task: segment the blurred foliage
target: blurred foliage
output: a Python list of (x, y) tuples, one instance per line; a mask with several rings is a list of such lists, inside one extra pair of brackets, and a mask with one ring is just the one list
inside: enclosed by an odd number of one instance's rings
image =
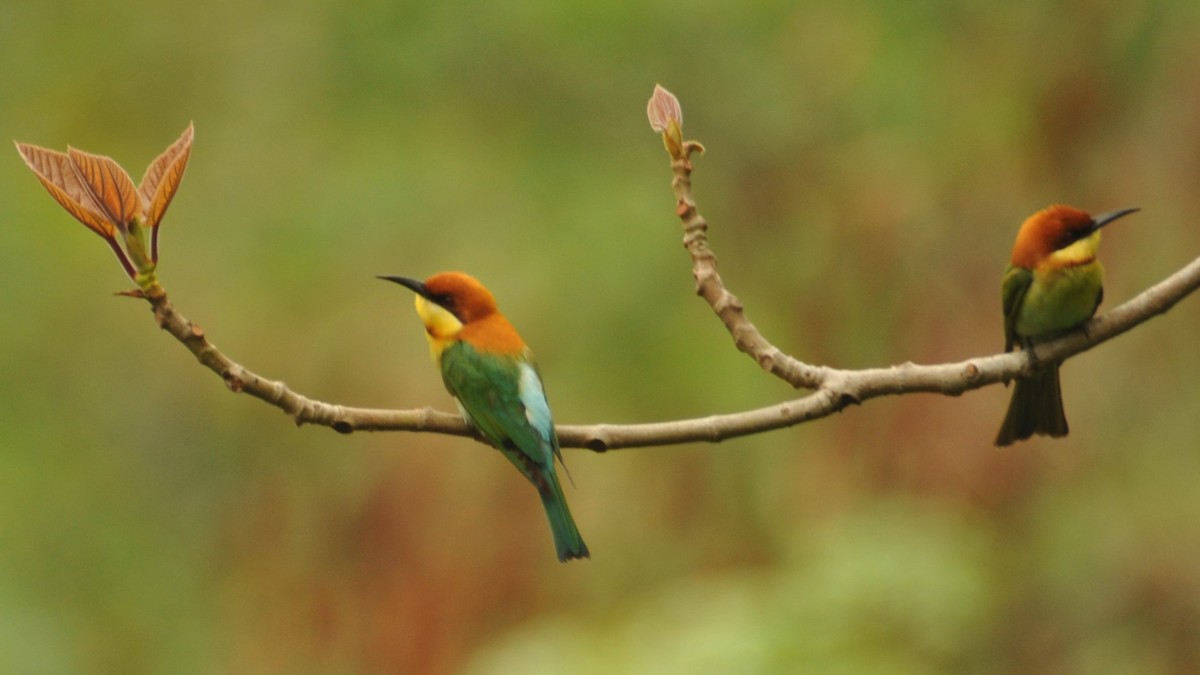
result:
[[(559, 422), (639, 422), (746, 409), (797, 395), (742, 357), (693, 291), (673, 212), (666, 156), (643, 111), (656, 81), (681, 97), (686, 135), (706, 143), (694, 180), (725, 278), (770, 339), (806, 360), (848, 367), (967, 358), (1001, 348), (998, 284), (1017, 226), (1027, 214), (1059, 200), (1092, 211), (1140, 205), (1145, 211), (1104, 233), (1110, 307), (1200, 254), (1200, 5), (1187, 0), (1017, 2), (481, 3), (96, 3), (50, 0), (0, 3), (0, 128), (20, 141), (106, 153), (137, 172), (193, 119), (197, 138), (186, 178), (162, 227), (159, 276), (179, 307), (234, 358), (311, 396), (354, 405), (453, 408), (428, 360), (409, 296), (371, 276), (467, 269), (484, 280), (536, 350)], [(56, 207), (13, 152), (0, 166), (0, 303), (9, 319), (0, 326), (0, 671), (52, 673), (798, 673), (1188, 673), (1200, 662), (1200, 362), (1196, 300), (1066, 365), (1063, 375), (1072, 436), (998, 451), (990, 446), (1009, 392), (997, 386), (956, 399), (926, 396), (881, 400), (799, 428), (712, 446), (565, 453), (577, 486), (567, 495), (595, 558), (559, 566), (533, 490), (493, 451), (461, 439), (297, 429), (274, 410), (231, 393), (154, 325), (144, 303), (109, 296), (128, 284), (100, 241)]]

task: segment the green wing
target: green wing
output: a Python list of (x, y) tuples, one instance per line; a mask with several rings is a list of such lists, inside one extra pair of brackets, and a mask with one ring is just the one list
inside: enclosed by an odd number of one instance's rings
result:
[[(521, 362), (518, 358), (481, 353), (467, 343), (457, 342), (445, 348), (441, 356), (441, 369), (444, 383), (449, 392), (457, 399), (471, 424), (494, 446), (503, 451), (518, 468), (529, 477), (532, 469), (527, 464), (531, 461), (540, 468), (553, 465), (553, 449), (530, 423), (521, 394)], [(508, 455), (515, 450), (520, 456)]]
[(440, 363), (444, 383), (451, 394), (455, 396), (469, 422), (537, 487), (554, 538), (558, 560), (589, 557), (589, 552), (571, 515), (554, 469), (554, 456), (560, 456), (551, 415), (537, 370), (529, 358), (520, 356), (504, 356), (482, 353), (466, 343), (456, 342), (442, 351)]
[(1015, 330), (1018, 315), (1021, 310), (1026, 295), (1033, 281), (1033, 271), (1026, 268), (1010, 265), (1006, 268), (1002, 283), (1002, 305), (1004, 318), (1005, 340), (1005, 351), (1012, 351), (1014, 344), (1021, 342)]

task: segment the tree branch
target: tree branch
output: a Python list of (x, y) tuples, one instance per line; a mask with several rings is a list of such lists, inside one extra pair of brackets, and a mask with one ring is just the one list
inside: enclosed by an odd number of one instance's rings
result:
[[(676, 97), (657, 85), (646, 109), (652, 130), (660, 134), (672, 162), (672, 185), (698, 295), (704, 298), (728, 331), (737, 349), (754, 359), (761, 368), (797, 388), (812, 390), (801, 398), (742, 412), (656, 423), (627, 425), (556, 426), (561, 446), (603, 450), (694, 442), (711, 442), (773, 430), (824, 417), (875, 397), (921, 392), (958, 396), (963, 392), (1033, 373), (1033, 354), (1023, 351), (937, 365), (902, 364), (885, 368), (846, 370), (808, 364), (782, 351), (765, 338), (747, 316), (740, 299), (725, 287), (707, 237), (708, 223), (698, 210), (692, 192), (692, 154), (704, 152), (700, 144), (682, 137), (682, 110)], [(295, 423), (327, 426), (342, 434), (360, 430), (430, 432), (479, 438), (461, 417), (427, 407), (403, 411), (349, 407), (311, 399), (291, 389), (284, 382), (265, 378), (224, 355), (207, 337), (202, 329), (177, 311), (156, 276), (158, 224), (180, 183), (192, 145), (193, 129), (189, 124), (183, 135), (151, 164), (139, 188), (113, 159), (68, 148), (67, 154), (17, 142), (17, 150), (36, 177), (66, 211), (108, 242), (139, 289), (121, 294), (147, 299), (159, 325), (188, 349), (200, 363), (221, 377), (231, 392), (248, 394), (284, 411)], [(1200, 286), (1200, 257), (1155, 286), (1076, 331), (1035, 347), (1037, 362), (1058, 362), (1098, 345), (1167, 310)], [(147, 254), (147, 229), (152, 230)]]
[[(753, 358), (762, 368), (795, 387), (819, 390), (845, 386), (858, 402), (879, 395), (924, 391), (953, 395), (999, 381), (1008, 381), (1018, 374), (1029, 374), (1032, 369), (1020, 352), (942, 366), (917, 366), (911, 363), (894, 368), (845, 371), (807, 364), (783, 352), (768, 341), (746, 316), (741, 301), (725, 287), (717, 269), (717, 259), (707, 243), (707, 220), (698, 212), (691, 190), (691, 165), (689, 143), (683, 143), (683, 153), (672, 158), (673, 186), (677, 201), (677, 212), (684, 229), (684, 246), (691, 255), (697, 294), (705, 299), (726, 327), (738, 349)], [(1039, 344), (1035, 349), (1038, 362), (1058, 362), (1095, 346), (1169, 309), (1200, 286), (1200, 257), (1171, 276), (1106, 314), (1095, 318), (1078, 330), (1056, 340)], [(947, 378), (953, 372), (971, 365), (990, 364), (995, 360), (998, 371), (994, 377), (989, 370), (968, 378), (976, 384), (958, 389)], [(905, 376), (896, 381), (884, 375), (903, 371)]]
[(473, 436), (471, 430), (459, 416), (426, 408), (400, 411), (349, 407), (315, 400), (293, 391), (282, 381), (268, 379), (246, 368), (225, 355), (209, 340), (201, 327), (189, 320), (176, 310), (165, 291), (159, 296), (149, 296), (133, 293), (146, 299), (152, 307), (157, 323), (186, 347), (200, 363), (220, 376), (229, 390), (235, 393), (245, 393), (280, 409), (291, 417), (297, 425), (312, 424), (330, 427), (340, 433), (348, 434), (355, 430), (368, 431), (424, 431), (463, 436)]
[[(760, 433), (818, 419), (876, 397), (922, 392), (954, 395), (1034, 372), (1029, 354), (1025, 351), (977, 357), (955, 363), (928, 365), (907, 363), (884, 368), (845, 370), (809, 364), (787, 354), (768, 341), (747, 317), (741, 301), (725, 287), (707, 237), (708, 223), (699, 212), (692, 194), (692, 154), (703, 150), (699, 144), (681, 139), (682, 116), (677, 99), (658, 87), (648, 109), (653, 129), (662, 133), (665, 147), (672, 158), (673, 188), (684, 233), (683, 244), (690, 255), (697, 294), (704, 298), (725, 326), (737, 348), (755, 360), (761, 368), (797, 388), (813, 390), (805, 396), (766, 407), (734, 413), (656, 423), (626, 425), (604, 424), (556, 427), (561, 445), (596, 451), (695, 442), (711, 442)], [(165, 291), (156, 285), (154, 293), (132, 292), (149, 301), (159, 325), (187, 347), (201, 364), (218, 374), (232, 392), (248, 394), (284, 411), (297, 423), (327, 426), (342, 434), (356, 431), (411, 431), (477, 437), (460, 416), (425, 408), (402, 411), (348, 407), (315, 400), (295, 392), (282, 382), (262, 377), (226, 356), (209, 341), (201, 328), (175, 310)], [(1106, 314), (1096, 317), (1079, 330), (1035, 347), (1038, 363), (1058, 362), (1092, 348), (1164, 312), (1200, 286), (1200, 261), (1199, 257), (1172, 275)]]
[[(712, 442), (779, 429), (828, 416), (850, 405), (881, 396), (922, 392), (955, 395), (1033, 372), (1027, 353), (1019, 352), (977, 357), (954, 363), (932, 365), (904, 364), (875, 369), (843, 370), (807, 364), (785, 354), (766, 340), (746, 317), (740, 301), (724, 287), (716, 270), (716, 258), (707, 245), (706, 224), (696, 209), (690, 193), (690, 166), (684, 169), (677, 161), (675, 186), (685, 231), (684, 244), (692, 254), (698, 294), (705, 298), (726, 326), (738, 348), (756, 360), (762, 368), (797, 386), (816, 390), (804, 397), (757, 409), (700, 418), (641, 424), (559, 425), (557, 430), (561, 445), (597, 451), (696, 442)], [(428, 408), (401, 411), (350, 407), (315, 400), (291, 390), (285, 383), (258, 375), (226, 356), (209, 340), (202, 329), (177, 312), (166, 294), (147, 298), (160, 326), (187, 347), (200, 363), (219, 375), (232, 392), (248, 394), (284, 411), (297, 423), (327, 426), (342, 434), (356, 431), (398, 431), (429, 432), (471, 437), (475, 436), (459, 416)], [(1200, 257), (1114, 310), (1091, 320), (1084, 328), (1036, 347), (1038, 362), (1057, 362), (1092, 348), (1170, 309), (1200, 286)]]

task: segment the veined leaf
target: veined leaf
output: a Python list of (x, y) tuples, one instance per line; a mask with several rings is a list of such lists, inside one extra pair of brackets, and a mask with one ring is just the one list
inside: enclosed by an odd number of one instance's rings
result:
[(101, 236), (110, 239), (115, 238), (115, 225), (107, 217), (80, 180), (72, 163), (67, 154), (33, 145), (17, 142), (16, 146), (24, 161), (56, 201), (74, 217)]
[(670, 124), (673, 120), (678, 128), (682, 128), (682, 116), (681, 107), (677, 97), (660, 85), (656, 84), (652, 96), (648, 102), (647, 113), (652, 130), (658, 133), (665, 133), (671, 128)]
[(194, 125), (190, 123), (181, 136), (166, 150), (149, 165), (142, 179), (139, 190), (145, 210), (146, 221), (144, 226), (154, 228), (159, 224), (169, 205), (182, 178), (189, 157), (194, 135)]
[(69, 147), (67, 155), (78, 179), (94, 202), (111, 223), (122, 229), (137, 215), (141, 214), (141, 199), (131, 179), (121, 166), (110, 158)]

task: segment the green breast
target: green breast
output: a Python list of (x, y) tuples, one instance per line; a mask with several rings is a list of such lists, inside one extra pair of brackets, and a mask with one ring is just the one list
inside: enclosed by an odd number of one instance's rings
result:
[(1044, 337), (1071, 329), (1085, 322), (1092, 317), (1099, 302), (1103, 279), (1103, 268), (1097, 260), (1088, 263), (1045, 272), (1039, 270), (1034, 272), (1032, 282), (1022, 301), (1014, 326), (1016, 332), (1019, 336), (1034, 338)]

